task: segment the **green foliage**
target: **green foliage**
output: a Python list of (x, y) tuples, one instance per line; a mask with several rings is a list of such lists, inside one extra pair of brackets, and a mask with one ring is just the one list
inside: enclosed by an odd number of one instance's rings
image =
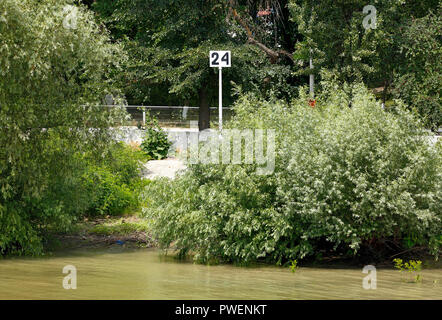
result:
[(157, 119), (146, 115), (148, 124), (144, 138), (142, 143), (141, 148), (144, 152), (150, 159), (161, 160), (167, 157), (172, 143), (169, 141), (167, 133), (159, 126)]
[[(38, 254), (42, 253), (41, 241), (51, 232), (65, 232), (72, 228), (78, 217), (85, 215), (119, 215), (126, 212), (138, 210), (141, 204), (139, 197), (142, 190), (148, 182), (140, 179), (140, 160), (144, 158), (140, 151), (136, 151), (121, 143), (112, 143), (102, 158), (96, 158), (93, 153), (77, 154), (72, 158), (73, 167), (71, 176), (67, 179), (60, 174), (54, 172), (50, 180), (52, 184), (41, 195), (30, 198), (25, 202), (18, 204), (6, 203), (6, 207), (1, 207), (0, 214), (1, 231), (0, 244), (3, 254), (15, 254), (19, 253), (32, 254)], [(10, 238), (14, 237), (15, 241), (11, 243)]]
[(149, 222), (145, 220), (133, 222), (126, 222), (124, 218), (122, 218), (115, 222), (100, 224), (93, 227), (88, 231), (92, 234), (111, 236), (112, 235), (121, 236), (125, 236), (133, 234), (139, 232), (149, 232), (150, 228)]
[(88, 197), (88, 207), (85, 212), (91, 215), (118, 215), (126, 212), (130, 210), (135, 210), (140, 206), (139, 198), (139, 194), (144, 184), (140, 178), (140, 161), (142, 157), (141, 153), (122, 143), (115, 143), (110, 146), (109, 151), (101, 161), (94, 160), (89, 157), (85, 157), (86, 165), (86, 169), (83, 175), (83, 179)]
[[(364, 16), (362, 9), (367, 3), (360, 1), (350, 1), (338, 2), (331, 0), (316, 2), (301, 0), (293, 0), (288, 2), (293, 21), (297, 23), (299, 32), (304, 36), (303, 41), (297, 42), (295, 56), (307, 62), (311, 56), (314, 62), (316, 75), (323, 68), (334, 71), (341, 81), (351, 82), (363, 80), (374, 71), (372, 58), (376, 53), (374, 49), (377, 39), (376, 34), (379, 30), (371, 32), (365, 32), (362, 23)], [(308, 64), (304, 64), (306, 68), (297, 71), (301, 74), (310, 72)]]
[(416, 274), (416, 273), (421, 271), (422, 269), (422, 261), (417, 260), (408, 260), (410, 261), (404, 263), (402, 259), (394, 259), (393, 261), (395, 265), (395, 268), (402, 272), (406, 270), (410, 273), (414, 274), (413, 280), (414, 278), (413, 282), (420, 282), (422, 281), (422, 277), (420, 274)]
[(431, 13), (424, 17), (419, 19), (414, 19), (407, 24), (403, 31), (403, 36), (401, 40), (401, 52), (404, 57), (404, 63), (401, 65), (400, 72), (395, 80), (395, 95), (403, 100), (423, 118), (427, 127), (436, 130), (442, 126), (442, 106), (441, 99), (442, 77), (442, 20), (441, 16), (442, 12), (442, 4), (438, 9), (438, 14)]
[(17, 253), (23, 252), (23, 247), (26, 248), (26, 252), (30, 254), (40, 254), (42, 251), (40, 239), (36, 231), (33, 226), (29, 221), (29, 217), (24, 215), (20, 212), (12, 207), (12, 205), (2, 205), (0, 209), (0, 254)]
[(217, 0), (204, 1), (195, 3), (184, 0), (174, 1), (164, 0), (160, 1), (146, 0), (120, 0), (116, 1), (100, 0), (95, 3), (93, 7), (99, 13), (102, 20), (112, 32), (115, 38), (123, 40), (131, 57), (125, 73), (126, 96), (134, 103), (142, 103), (147, 102), (162, 105), (166, 103), (179, 103), (183, 98), (187, 100), (197, 96), (198, 89), (208, 81), (209, 73), (214, 73), (209, 67), (207, 63), (209, 47), (218, 45), (229, 36), (219, 31), (224, 25), (223, 1)]
[(91, 201), (88, 213), (94, 215), (98, 214), (102, 215), (109, 214), (111, 215), (123, 213), (125, 209), (130, 208), (131, 206), (136, 200), (127, 185), (121, 183), (121, 181), (106, 168), (91, 166), (84, 176), (87, 188), (91, 195)]
[(68, 13), (63, 11), (67, 4), (73, 4), (73, 1), (46, 0), (1, 0), (0, 5), (0, 205), (1, 210), (0, 225), (0, 254), (10, 253), (19, 254), (36, 254), (41, 252), (41, 238), (47, 227), (56, 226), (61, 229), (68, 228), (77, 215), (86, 207), (88, 202), (81, 176), (85, 167), (81, 157), (85, 152), (92, 153), (98, 158), (106, 150), (111, 136), (107, 128), (112, 124), (123, 119), (127, 115), (123, 108), (104, 109), (98, 107), (106, 94), (113, 94), (118, 98), (119, 92), (111, 79), (125, 58), (120, 45), (112, 42), (94, 21), (93, 15), (83, 7), (78, 7), (76, 29), (63, 28), (63, 21)]
[[(312, 56), (315, 68), (314, 73), (320, 77), (329, 72), (342, 84), (362, 81), (371, 88), (384, 87), (382, 98), (386, 102), (391, 96), (404, 99), (407, 105), (423, 118), (426, 126), (433, 129), (440, 127), (442, 116), (440, 96), (441, 80), (441, 13), (440, 1), (436, 0), (409, 1), (403, 0), (385, 1), (381, 0), (370, 3), (358, 0), (346, 1), (325, 0), (317, 2), (302, 0), (289, 0), (289, 6), (293, 20), (297, 23), (299, 32), (304, 38), (296, 44), (295, 58), (306, 61)], [(376, 29), (364, 29), (362, 22), (367, 15), (363, 13), (363, 9), (368, 3), (376, 7)], [(307, 64), (295, 72), (300, 75), (311, 73)], [(352, 87), (348, 87), (350, 96)]]
[[(209, 102), (205, 107), (217, 100), (217, 70), (209, 67), (208, 60), (210, 50), (231, 50), (234, 61), (231, 68), (225, 69), (223, 73), (225, 86), (224, 95), (224, 105), (230, 105), (237, 98), (231, 95), (233, 87), (231, 82), (241, 86), (244, 92), (266, 92), (273, 91), (285, 98), (291, 98), (292, 93), (296, 91), (296, 81), (292, 74), (292, 62), (282, 59), (276, 63), (272, 63), (266, 54), (256, 47), (247, 43), (248, 37), (245, 29), (236, 22), (229, 10), (231, 2), (223, 0), (213, 0), (194, 2), (186, 0), (97, 0), (92, 7), (111, 32), (114, 38), (123, 40), (130, 56), (124, 75), (125, 94), (133, 104), (149, 103), (156, 105), (201, 105), (201, 88), (208, 97)], [(236, 8), (255, 32), (254, 37), (276, 51), (282, 49), (290, 52), (296, 39), (296, 34), (292, 29), (293, 24), (289, 20), (284, 1), (274, 7), (284, 11), (271, 26), (257, 23), (256, 15), (257, 3), (246, 1), (234, 1)]]
[(291, 266), (290, 264), (289, 269), (290, 269), (292, 273), (296, 273), (297, 269), (299, 268), (298, 265), (298, 261), (296, 260), (292, 260), (291, 262)]
[(107, 151), (104, 156), (103, 161), (104, 166), (108, 167), (110, 171), (113, 175), (117, 176), (120, 181), (125, 184), (130, 185), (135, 183), (139, 180), (139, 176), (140, 162), (145, 160), (143, 153), (141, 151), (137, 150), (126, 144), (121, 142), (115, 143), (115, 142), (110, 143)]
[(290, 105), (277, 101), (266, 102), (244, 95), (235, 107), (236, 116), (227, 127), (276, 129), (276, 171), (270, 176), (256, 176), (256, 165), (192, 165), (186, 174), (174, 181), (159, 180), (148, 186), (145, 195), (147, 207), (142, 212), (153, 221), (153, 230), (161, 245), (167, 247), (173, 243), (182, 253), (195, 252), (195, 259), (202, 261), (220, 260), (244, 263), (261, 259), (280, 263), (313, 255), (321, 249), (357, 253), (362, 248), (383, 244), (387, 239), (401, 246), (401, 239), (417, 234), (419, 244), (428, 246), (435, 255), (439, 251), (442, 226), (442, 207), (441, 144), (431, 145), (428, 135), (417, 120), (400, 105), (391, 113), (385, 111), (361, 85), (353, 88), (352, 108), (348, 108), (350, 100), (344, 92), (330, 85), (330, 92), (320, 98), (316, 108), (309, 107), (305, 95)]

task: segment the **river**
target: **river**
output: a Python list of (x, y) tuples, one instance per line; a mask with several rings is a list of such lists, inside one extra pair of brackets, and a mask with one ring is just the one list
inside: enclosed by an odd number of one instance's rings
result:
[[(411, 277), (396, 270), (384, 269), (377, 269), (377, 288), (370, 290), (363, 289), (362, 281), (366, 274), (362, 274), (362, 269), (348, 268), (325, 268), (301, 267), (294, 274), (287, 268), (266, 265), (250, 267), (238, 267), (230, 265), (211, 266), (194, 264), (190, 262), (179, 262), (170, 255), (166, 256), (157, 250), (149, 249), (132, 250), (121, 248), (111, 248), (92, 251), (88, 250), (59, 253), (52, 256), (40, 258), (9, 258), (0, 260), (0, 299), (121, 299), (125, 300), (154, 299), (264, 299), (272, 300), (281, 299), (442, 299), (442, 268), (427, 269), (420, 272), (423, 279), (421, 283), (406, 282)], [(66, 275), (62, 271), (66, 265), (73, 265), (77, 270), (77, 290), (67, 290), (63, 288), (63, 279)]]

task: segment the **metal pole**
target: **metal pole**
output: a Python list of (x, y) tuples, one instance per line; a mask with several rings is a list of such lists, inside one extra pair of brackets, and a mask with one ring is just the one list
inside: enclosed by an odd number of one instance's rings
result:
[(220, 66), (219, 71), (219, 129), (221, 132), (223, 128), (222, 117), (222, 69)]
[(312, 58), (312, 50), (310, 50), (310, 71), (311, 69), (310, 78), (310, 94), (311, 98), (314, 98), (314, 80), (313, 67), (314, 69)]

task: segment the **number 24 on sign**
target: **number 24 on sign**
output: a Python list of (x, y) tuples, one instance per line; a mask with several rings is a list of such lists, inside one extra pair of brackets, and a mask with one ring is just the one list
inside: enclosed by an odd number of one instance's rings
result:
[(210, 67), (214, 67), (219, 68), (219, 130), (222, 131), (222, 68), (227, 67), (231, 67), (231, 52), (229, 51), (210, 51)]
[(231, 52), (229, 51), (210, 51), (210, 67), (216, 67), (220, 68), (227, 67), (231, 67)]

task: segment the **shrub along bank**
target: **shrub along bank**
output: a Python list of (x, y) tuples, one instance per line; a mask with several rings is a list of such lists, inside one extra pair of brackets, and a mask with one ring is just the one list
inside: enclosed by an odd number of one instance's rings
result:
[(141, 190), (149, 182), (141, 179), (140, 174), (140, 168), (144, 155), (140, 150), (136, 150), (122, 143), (111, 143), (101, 157), (94, 153), (88, 153), (76, 154), (72, 156), (69, 177), (65, 178), (54, 171), (50, 179), (50, 184), (38, 196), (17, 202), (11, 202), (0, 208), (1, 212), (0, 217), (0, 254), (42, 254), (44, 240), (55, 233), (68, 232), (74, 228), (77, 221), (82, 220), (84, 216), (97, 218), (110, 215), (119, 215), (129, 212), (137, 211), (141, 204), (139, 198)]
[(172, 182), (165, 180), (149, 185), (145, 194), (147, 206), (143, 214), (154, 221), (152, 227), (155, 236), (163, 247), (168, 247), (173, 243), (181, 254), (192, 253), (197, 260), (204, 262), (230, 262), (245, 263), (263, 259), (271, 262), (282, 263), (291, 260), (317, 255), (321, 252), (341, 253), (348, 256), (360, 255), (378, 258), (415, 246), (424, 246), (437, 256), (442, 240), (442, 174), (441, 144), (431, 145), (421, 123), (399, 103), (387, 113), (366, 89), (358, 86), (354, 87), (352, 101), (341, 91), (331, 86), (314, 108), (308, 106), (308, 97), (302, 97), (289, 105), (278, 101), (265, 102), (246, 95), (235, 106), (236, 115), (230, 124), (230, 128), (276, 129), (276, 168), (271, 176), (256, 176), (256, 165), (242, 165), (202, 164), (192, 165), (186, 174)]

